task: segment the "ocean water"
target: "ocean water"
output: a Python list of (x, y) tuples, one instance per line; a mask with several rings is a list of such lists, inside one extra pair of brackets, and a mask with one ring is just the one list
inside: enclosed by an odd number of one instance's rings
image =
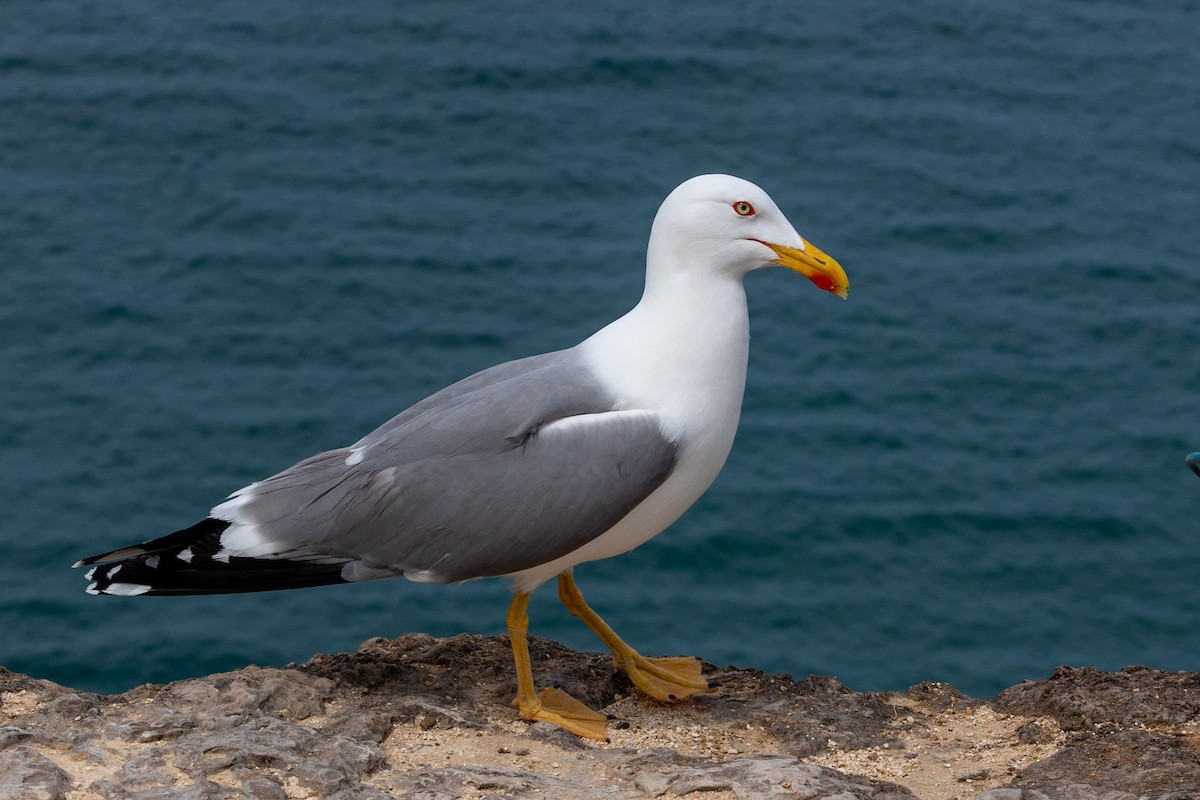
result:
[[(509, 593), (500, 580), (441, 587), (397, 581), (258, 595), (168, 599), (88, 597), (74, 559), (190, 525), (229, 492), (320, 450), (345, 444), (442, 385), (502, 360), (572, 345), (637, 302), (649, 223), (661, 199), (679, 182), (700, 172), (734, 172), (767, 188), (802, 233), (845, 265), (854, 290), (845, 304), (780, 269), (747, 278), (754, 337), (741, 431), (725, 470), (709, 493), (671, 529), (636, 552), (576, 570), (591, 603), (637, 648), (780, 672), (835, 675), (856, 690), (897, 689), (930, 678), (982, 697), (1063, 664), (1200, 670), (1200, 483), (1183, 462), (1200, 444), (1200, 199), (1200, 5), (1194, 2), (785, 2), (696, 2), (683, 7), (611, 0), (564, 8), (537, 3), (215, 3), (14, 1), (0, 7), (0, 665), (85, 689), (108, 692), (250, 664), (280, 664), (410, 631), (500, 633)], [(532, 631), (584, 649), (599, 645), (544, 589), (532, 605)]]

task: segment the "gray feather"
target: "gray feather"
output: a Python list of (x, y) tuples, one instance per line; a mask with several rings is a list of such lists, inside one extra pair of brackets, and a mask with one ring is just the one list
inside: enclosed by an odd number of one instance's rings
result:
[[(426, 572), (422, 579), (449, 582), (517, 572), (565, 556), (605, 532), (663, 483), (675, 464), (676, 445), (664, 436), (652, 414), (597, 417), (595, 424), (573, 425), (540, 438), (537, 431), (558, 420), (613, 411), (614, 401), (571, 349), (502, 364), (458, 382), (406, 410), (349, 448), (321, 453), (253, 486), (238, 514), (240, 521), (252, 523), (280, 555), (346, 558), (373, 570)], [(346, 464), (354, 450), (362, 456), (357, 463)]]

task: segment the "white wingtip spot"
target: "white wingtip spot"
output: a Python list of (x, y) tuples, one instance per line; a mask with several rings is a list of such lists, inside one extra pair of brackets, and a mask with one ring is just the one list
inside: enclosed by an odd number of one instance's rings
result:
[(84, 590), (89, 594), (94, 595), (99, 595), (100, 593), (97, 587), (97, 583), (93, 582)]
[(86, 580), (93, 581), (95, 573), (98, 567), (94, 567), (87, 571), (84, 576)]
[(145, 558), (145, 565), (151, 569), (157, 569), (159, 565), (160, 561), (160, 557), (156, 555)]
[(193, 559), (193, 555), (191, 547), (187, 547), (180, 551), (176, 556), (177, 559), (186, 563), (190, 563)]
[(151, 587), (147, 585), (124, 583), (112, 583), (105, 587), (103, 593), (118, 596), (135, 596), (144, 594), (150, 591)]
[(83, 559), (76, 561), (72, 566), (72, 568), (78, 568), (84, 566), (84, 560)]

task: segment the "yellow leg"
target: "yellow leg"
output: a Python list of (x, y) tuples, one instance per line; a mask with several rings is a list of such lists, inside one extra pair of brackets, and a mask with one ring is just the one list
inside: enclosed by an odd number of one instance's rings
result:
[(536, 695), (526, 637), (528, 626), (527, 606), (530, 598), (529, 593), (517, 592), (514, 597), (507, 616), (507, 627), (515, 662), (518, 692), (514, 705), (518, 707), (520, 717), (525, 720), (550, 722), (582, 737), (603, 741), (607, 738), (605, 717), (557, 688), (549, 688)]
[(649, 696), (660, 701), (676, 701), (696, 694), (714, 691), (702, 675), (701, 661), (692, 657), (644, 658), (620, 639), (616, 634), (586, 603), (582, 594), (574, 582), (571, 571), (559, 574), (558, 587), (560, 600), (573, 615), (579, 618), (600, 638), (613, 654), (615, 665), (627, 673), (634, 684)]

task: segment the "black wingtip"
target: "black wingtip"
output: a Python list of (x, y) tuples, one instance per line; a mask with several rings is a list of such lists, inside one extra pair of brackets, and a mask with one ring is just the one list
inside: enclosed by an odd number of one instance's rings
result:
[(151, 555), (195, 545), (208, 538), (218, 535), (230, 526), (230, 522), (209, 517), (194, 525), (159, 538), (81, 559), (73, 564), (73, 568), (97, 565), (147, 555)]
[(187, 561), (167, 556), (149, 555), (97, 566), (86, 576), (91, 582), (85, 590), (90, 594), (126, 596), (168, 596), (247, 593), (309, 587), (350, 582), (342, 575), (343, 563), (328, 563), (231, 557), (226, 562), (199, 556)]
[(72, 568), (77, 568), (91, 566), (146, 554), (146, 550), (137, 546), (133, 546), (81, 559), (72, 564)]
[(350, 582), (342, 573), (348, 559), (314, 559), (278, 557), (238, 557), (224, 551), (220, 536), (231, 525), (227, 521), (209, 518), (190, 527), (157, 539), (79, 560), (74, 567), (92, 566), (85, 577), (90, 583), (85, 590), (90, 594), (126, 596), (224, 594), (278, 590)]

